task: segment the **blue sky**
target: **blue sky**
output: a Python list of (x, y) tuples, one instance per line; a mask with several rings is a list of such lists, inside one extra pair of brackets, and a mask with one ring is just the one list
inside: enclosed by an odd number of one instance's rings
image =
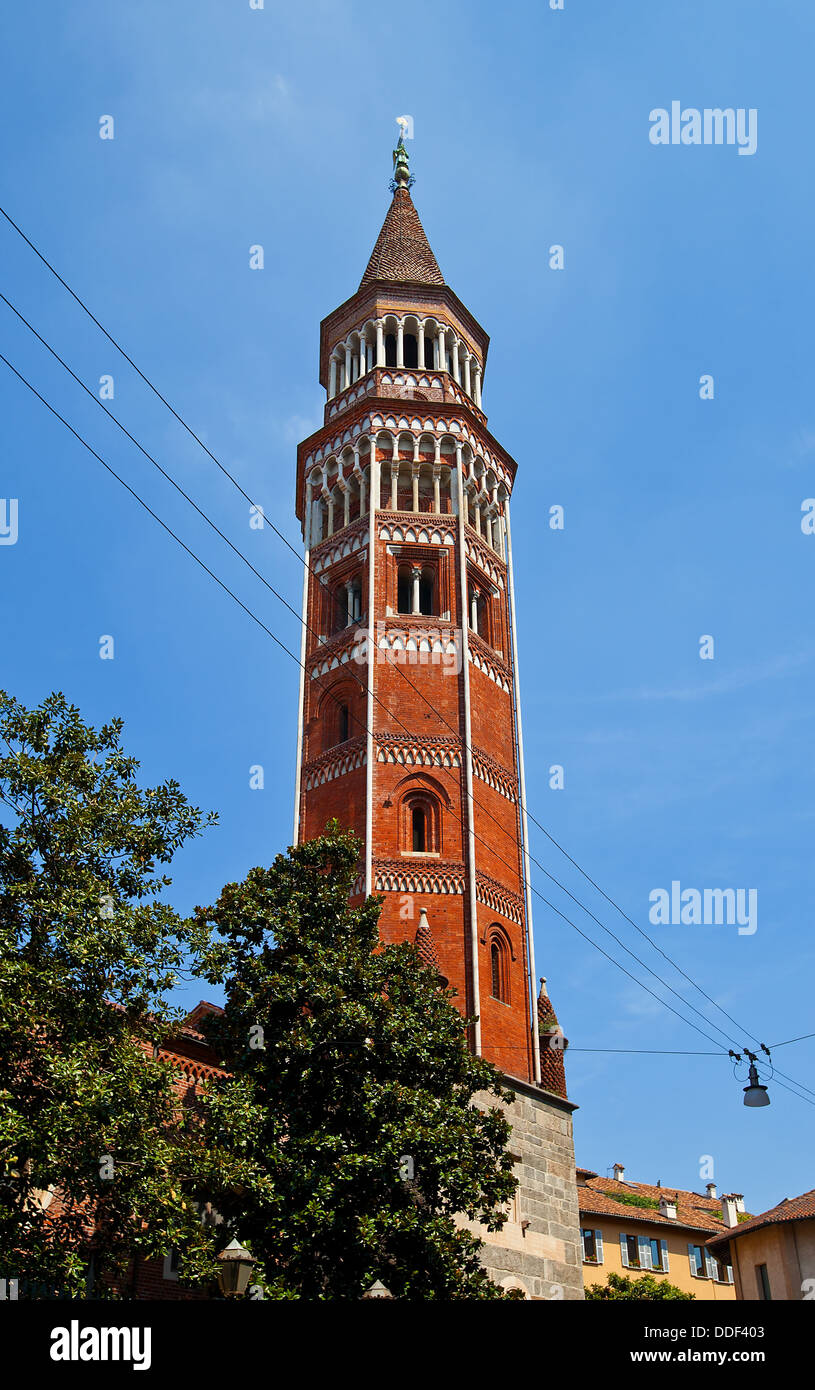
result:
[[(492, 336), (483, 397), (491, 428), (520, 464), (512, 513), (530, 810), (597, 881), (741, 1026), (718, 1015), (533, 829), (533, 853), (633, 950), (741, 1044), (744, 1026), (770, 1044), (813, 1030), (813, 537), (801, 533), (801, 502), (815, 493), (815, 409), (812, 398), (811, 59), (815, 11), (809, 3), (687, 0), (677, 7), (566, 0), (562, 13), (536, 3), (307, 3), (250, 10), (248, 0), (100, 7), (79, 1), (70, 7), (6, 7), (0, 108), (5, 148), (1, 202), (292, 541), (295, 444), (320, 423), (318, 321), (355, 289), (387, 208), (395, 115), (413, 115), (414, 198), (445, 277)], [(175, 775), (195, 803), (220, 811), (221, 826), (181, 854), (174, 867), (176, 902), (188, 909), (290, 842), (298, 671), (3, 367), (0, 377), (0, 495), (19, 499), (19, 541), (0, 550), (3, 686), (30, 704), (61, 687), (94, 723), (120, 712), (147, 781)], [(811, 1187), (815, 1112), (775, 1085), (769, 1110), (746, 1111), (728, 1062), (715, 1057), (615, 1056), (576, 1048), (711, 1049), (711, 1044), (644, 993), (538, 901), (535, 949), (569, 1039), (578, 1162), (602, 1172), (619, 1159), (631, 1178), (700, 1188), (700, 1157), (711, 1154), (720, 1190), (740, 1190), (754, 1212)], [(298, 608), (302, 567), (270, 533), (249, 530), (246, 505), (7, 226), (1, 226), (2, 289), (92, 387), (112, 372), (117, 414)], [(3, 351), (290, 647), (300, 628), (0, 305)], [(685, 887), (756, 888), (759, 929), (750, 937), (729, 926), (649, 926), (649, 892), (675, 880)], [(687, 107), (757, 108), (758, 150), (651, 145), (648, 112), (677, 100)], [(619, 960), (665, 993), (538, 871), (535, 884)], [(815, 1039), (779, 1050), (778, 1066), (814, 1090)], [(265, 791), (249, 791), (250, 765), (266, 767)], [(551, 504), (566, 508), (562, 533), (545, 525)], [(250, 272), (248, 247), (263, 244), (266, 269)], [(548, 247), (565, 246), (565, 270), (549, 270)], [(100, 635), (115, 637), (115, 660), (99, 660)], [(550, 765), (565, 767), (565, 790), (549, 790)], [(114, 116), (115, 140), (98, 139), (100, 116)], [(715, 399), (699, 400), (701, 374), (714, 375)], [(715, 637), (715, 659), (699, 660), (701, 635)]]

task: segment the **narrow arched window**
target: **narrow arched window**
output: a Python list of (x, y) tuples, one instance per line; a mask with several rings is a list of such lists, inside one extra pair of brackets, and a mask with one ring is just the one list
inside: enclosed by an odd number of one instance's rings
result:
[(338, 716), (338, 737), (337, 742), (342, 743), (348, 740), (349, 736), (349, 709), (346, 704), (342, 704), (339, 709)]
[(412, 852), (423, 853), (427, 850), (427, 823), (425, 810), (421, 807), (413, 807), (412, 812)]
[(406, 614), (412, 612), (412, 590), (411, 567), (407, 565), (400, 565), (398, 569), (397, 584), (398, 591), (397, 596), (397, 609), (400, 614)]
[(501, 952), (500, 947), (497, 942), (493, 942), (491, 948), (491, 992), (493, 997), (497, 999), (502, 999), (501, 958)]
[(416, 368), (418, 365), (418, 350), (417, 339), (414, 334), (406, 333), (403, 338), (403, 344), (404, 366), (410, 368)]
[(422, 615), (432, 615), (434, 611), (434, 604), (435, 574), (432, 567), (424, 567), (421, 573), (419, 585), (419, 610)]
[(424, 344), (424, 362), (423, 364), (426, 369), (433, 369), (434, 363), (434, 347), (432, 339), (426, 337)]
[(391, 368), (395, 368), (397, 364), (397, 356), (396, 335), (392, 333), (385, 334), (385, 366)]

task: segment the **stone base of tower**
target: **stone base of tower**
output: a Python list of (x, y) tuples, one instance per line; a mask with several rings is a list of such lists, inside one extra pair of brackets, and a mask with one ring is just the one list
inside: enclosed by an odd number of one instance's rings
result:
[[(508, 1220), (500, 1232), (488, 1232), (483, 1226), (467, 1221), (461, 1222), (485, 1241), (481, 1259), (491, 1279), (506, 1288), (518, 1288), (532, 1300), (583, 1300), (584, 1294), (579, 1216), (574, 1153), (572, 1115), (575, 1105), (527, 1083), (505, 1076), (505, 1084), (516, 1093), (513, 1103), (501, 1106), (513, 1129), (507, 1148), (515, 1160), (515, 1173), (519, 1183)], [(487, 1109), (498, 1104), (493, 1096), (476, 1096), (475, 1103)]]

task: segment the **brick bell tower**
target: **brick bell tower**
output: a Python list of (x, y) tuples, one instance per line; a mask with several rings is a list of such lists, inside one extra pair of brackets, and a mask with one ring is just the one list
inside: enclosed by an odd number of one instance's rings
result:
[(518, 1279), (530, 1297), (558, 1297), (546, 1290), (547, 1279), (567, 1297), (582, 1297), (574, 1161), (560, 1030), (544, 986), (536, 993), (509, 506), (517, 465), (489, 431), (481, 400), (489, 337), (445, 282), (413, 204), (408, 155), (401, 137), (394, 156), (391, 204), (358, 290), (321, 323), (320, 380), (327, 393), (323, 426), (298, 447), (296, 504), (306, 548), (294, 842), (319, 834), (334, 816), (364, 841), (364, 865), (355, 892), (384, 896), (380, 930), (385, 941), (411, 939), (453, 988), (463, 1013), (476, 1017), (470, 1045), (504, 1072), (519, 1096), (509, 1116), (525, 1174), (518, 1200), (527, 1208), (489, 1240), (487, 1266), (506, 1284)]

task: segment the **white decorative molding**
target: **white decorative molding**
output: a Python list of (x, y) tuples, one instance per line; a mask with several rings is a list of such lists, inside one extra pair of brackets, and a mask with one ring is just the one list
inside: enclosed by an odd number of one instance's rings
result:
[(464, 866), (436, 867), (428, 864), (413, 866), (395, 861), (374, 861), (375, 892), (400, 892), (457, 895), (463, 894), (465, 889)]
[(453, 741), (420, 743), (404, 738), (393, 737), (386, 740), (378, 739), (377, 762), (401, 765), (407, 767), (428, 767), (461, 768), (461, 754), (456, 746), (451, 746)]
[(313, 548), (311, 569), (315, 574), (319, 574), (343, 560), (367, 547), (369, 537), (367, 526), (354, 532), (350, 526), (323, 541)]
[(455, 545), (455, 534), (453, 529), (444, 524), (424, 524), (417, 520), (411, 523), (399, 522), (379, 523), (379, 539), (391, 542), (412, 543), (451, 546)]
[(477, 872), (476, 877), (476, 899), (492, 911), (500, 914), (509, 920), (519, 925), (523, 922), (523, 905), (520, 898), (483, 873)]
[(367, 764), (367, 758), (364, 740), (359, 740), (357, 746), (345, 749), (341, 747), (335, 752), (324, 755), (313, 764), (307, 765), (304, 771), (304, 786), (306, 791), (310, 791)]
[(468, 648), (468, 660), (506, 693), (510, 693), (510, 685), (508, 679), (502, 672), (497, 663), (492, 661), (470, 644)]
[(477, 540), (474, 534), (470, 534), (465, 529), (465, 546), (467, 557), (489, 576), (495, 586), (503, 591), (505, 587), (504, 575), (505, 567), (498, 553), (490, 549), (488, 545)]
[(473, 771), (475, 776), (495, 790), (513, 804), (517, 802), (517, 784), (513, 776), (501, 768), (487, 755), (481, 753), (473, 748)]

